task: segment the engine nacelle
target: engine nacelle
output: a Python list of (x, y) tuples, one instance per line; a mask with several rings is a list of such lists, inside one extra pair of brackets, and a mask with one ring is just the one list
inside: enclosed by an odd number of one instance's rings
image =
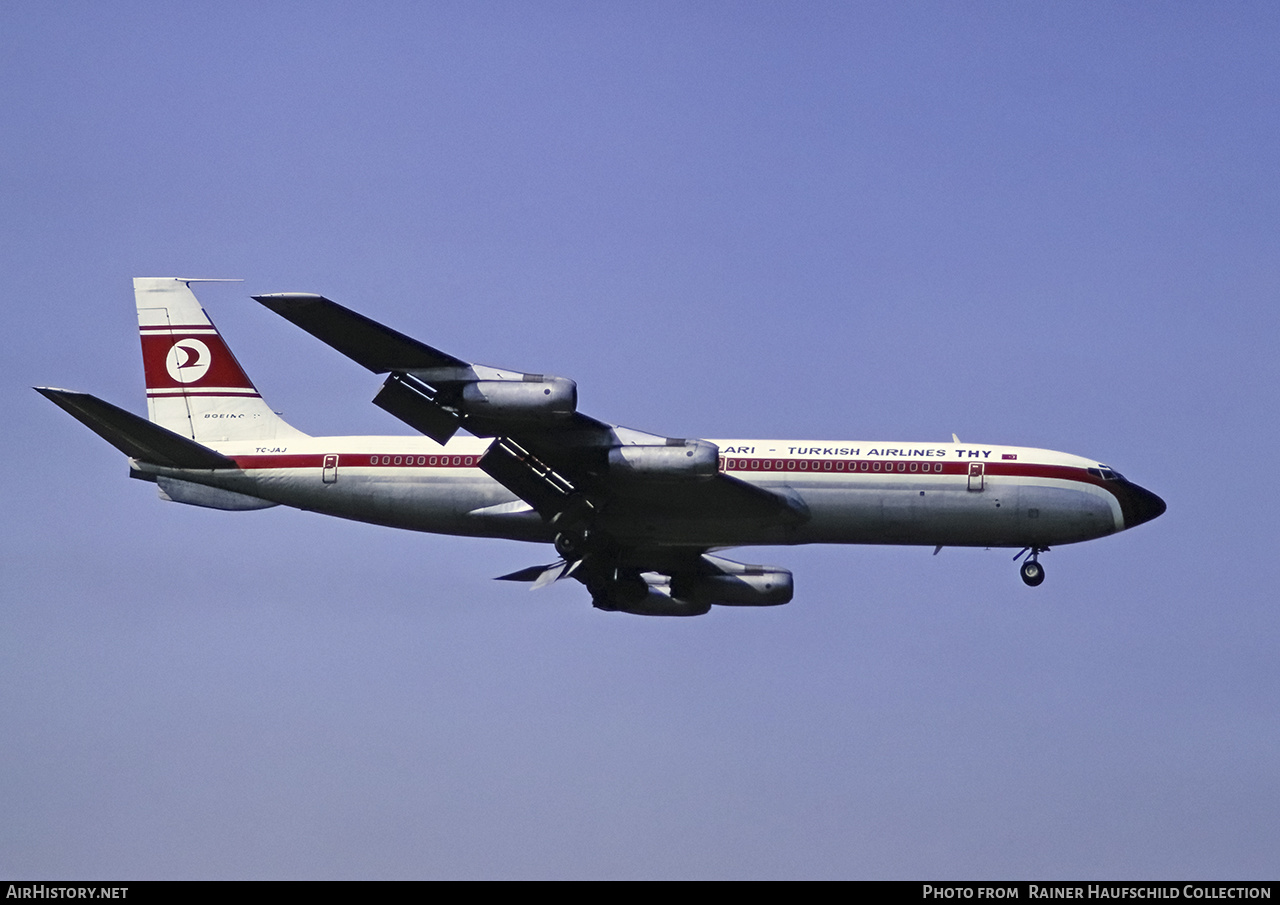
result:
[(598, 609), (647, 616), (692, 616), (703, 615), (709, 611), (711, 604), (706, 602), (677, 599), (659, 589), (651, 587), (646, 594), (638, 599), (630, 598), (619, 600), (599, 599), (595, 604)]
[(589, 578), (585, 582), (592, 593), (593, 605), (600, 610), (647, 616), (693, 616), (705, 614), (710, 608), (710, 604), (706, 602), (675, 599), (670, 593), (662, 576), (654, 574), (646, 576), (633, 572), (622, 572), (599, 582)]
[(749, 567), (756, 570), (739, 574), (680, 576), (672, 581), (672, 594), (679, 599), (725, 606), (772, 606), (789, 603), (793, 596), (793, 579), (790, 570)]
[(608, 454), (609, 471), (615, 476), (658, 481), (707, 480), (717, 476), (719, 468), (719, 449), (715, 444), (700, 440), (671, 440), (665, 445), (624, 445), (611, 448)]
[(525, 375), (523, 380), (479, 380), (466, 383), (462, 388), (461, 397), (462, 408), (469, 414), (490, 418), (509, 419), (519, 421), (564, 418), (576, 412), (577, 399), (576, 382), (566, 378), (537, 375)]
[(790, 602), (793, 596), (793, 577), (790, 571), (782, 568), (741, 563), (711, 554), (702, 554), (698, 570), (674, 575), (669, 583), (672, 596), (693, 602), (730, 606), (774, 606)]

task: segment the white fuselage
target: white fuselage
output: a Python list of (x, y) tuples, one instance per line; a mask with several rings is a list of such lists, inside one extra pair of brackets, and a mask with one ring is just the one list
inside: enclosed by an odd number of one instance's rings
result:
[[(1043, 547), (1097, 538), (1127, 528), (1119, 482), (1096, 461), (1049, 450), (959, 443), (844, 442), (712, 440), (720, 449), (720, 472), (787, 497), (806, 518), (794, 526), (737, 523), (713, 517), (621, 526), (620, 541), (675, 546), (724, 547), (758, 544), (846, 543)], [(555, 533), (537, 513), (476, 466), (492, 441), (458, 436), (442, 446), (423, 436), (290, 437), (277, 441), (223, 441), (209, 445), (236, 461), (238, 469), (214, 471), (170, 469), (134, 462), (138, 476), (178, 479), (301, 509), (410, 530), (548, 542)]]

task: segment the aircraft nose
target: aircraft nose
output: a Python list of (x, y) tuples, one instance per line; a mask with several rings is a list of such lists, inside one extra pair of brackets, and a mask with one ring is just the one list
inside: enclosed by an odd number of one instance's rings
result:
[(1120, 496), (1121, 505), (1126, 529), (1154, 519), (1163, 514), (1167, 508), (1166, 503), (1157, 495), (1133, 483), (1125, 481)]

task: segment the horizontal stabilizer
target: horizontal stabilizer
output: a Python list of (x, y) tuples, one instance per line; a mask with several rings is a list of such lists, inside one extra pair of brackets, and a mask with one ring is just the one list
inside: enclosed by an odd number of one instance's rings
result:
[(282, 293), (253, 296), (255, 300), (368, 369), (376, 373), (443, 368), (468, 368), (469, 364), (390, 328), (319, 295), (304, 293)]
[(234, 461), (194, 441), (89, 394), (56, 388), (34, 387), (37, 391), (66, 411), (129, 457), (157, 465), (176, 468), (209, 469), (236, 468)]

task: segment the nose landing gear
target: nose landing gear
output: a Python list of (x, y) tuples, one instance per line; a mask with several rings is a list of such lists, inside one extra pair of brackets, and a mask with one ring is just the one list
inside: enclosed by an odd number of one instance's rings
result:
[(1030, 550), (1030, 555), (1020, 568), (1020, 575), (1025, 584), (1031, 587), (1039, 586), (1045, 580), (1045, 569), (1038, 561), (1038, 557), (1041, 552), (1047, 552), (1050, 548), (1033, 546), (1021, 551), (1014, 557), (1015, 561)]
[(1045, 573), (1043, 566), (1035, 560), (1028, 559), (1021, 567), (1020, 572), (1023, 582), (1029, 586), (1034, 587), (1039, 585), (1044, 581)]

